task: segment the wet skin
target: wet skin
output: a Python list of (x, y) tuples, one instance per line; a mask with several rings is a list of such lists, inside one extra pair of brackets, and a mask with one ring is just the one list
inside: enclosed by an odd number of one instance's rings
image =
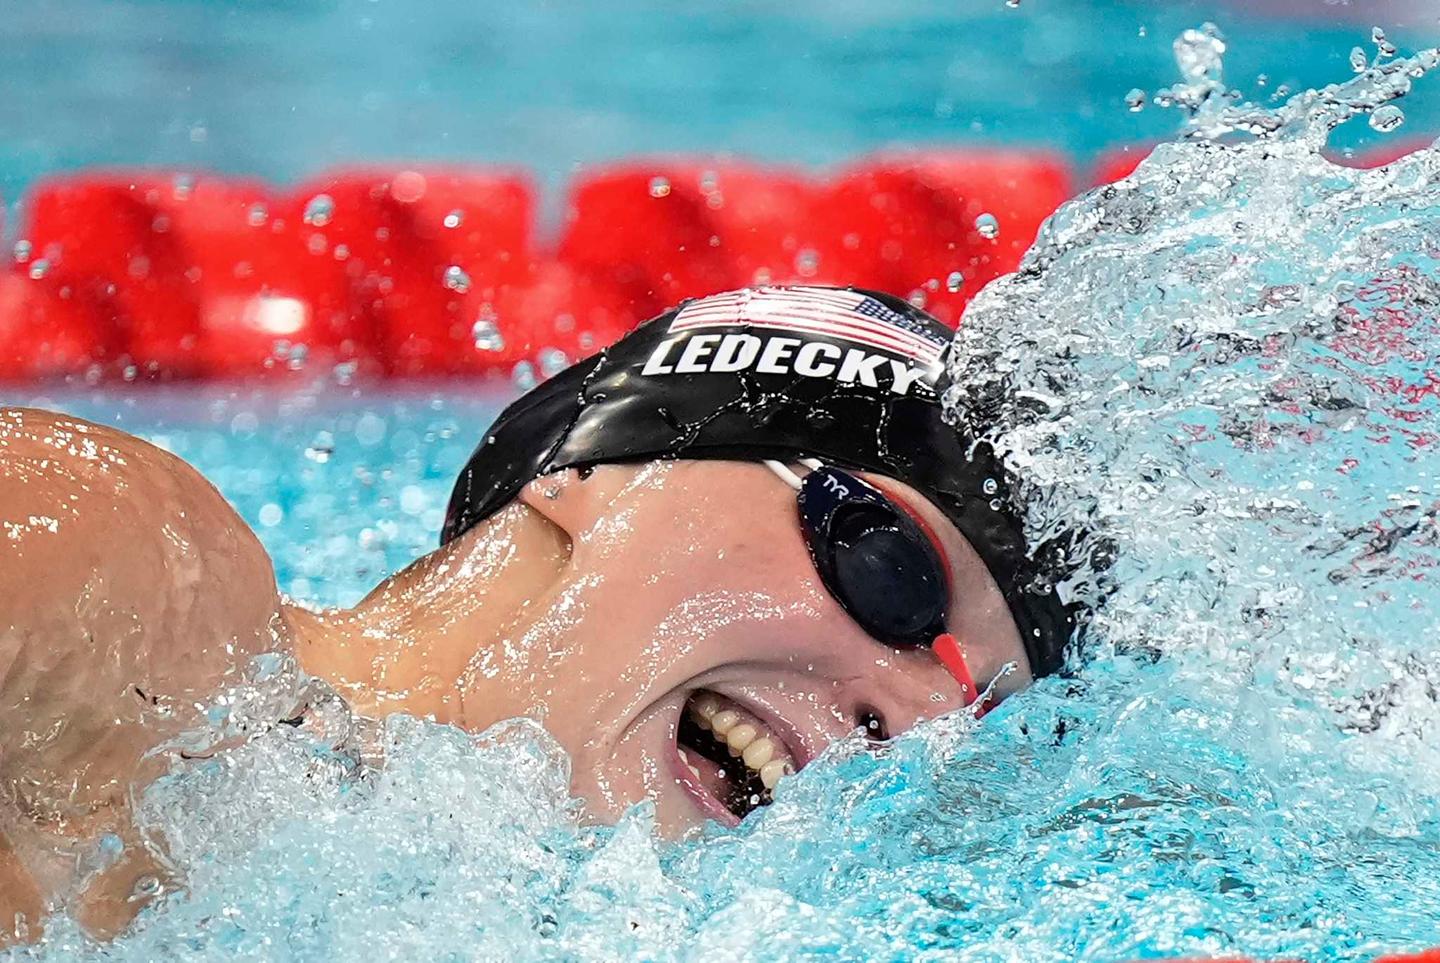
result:
[[(122, 432), (34, 410), (0, 409), (0, 518), (20, 527), (0, 532), (0, 811), (0, 944), (15, 912), (35, 920), (39, 906), (66, 887), (65, 862), (40, 856), (107, 829), (129, 839), (125, 794), (154, 776), (159, 760), (141, 763), (145, 752), (198, 721), (185, 708), (233, 679), (249, 656), (278, 649), (295, 652), (306, 671), (329, 681), (364, 714), (412, 713), (477, 732), (500, 720), (526, 715), (541, 720), (573, 760), (573, 788), (595, 818), (610, 820), (636, 801), (653, 799), (660, 830), (673, 835), (724, 812), (688, 779), (675, 741), (687, 701), (700, 689), (717, 694), (759, 723), (797, 767), (871, 717), (892, 734), (968, 702), (953, 678), (928, 651), (896, 651), (869, 638), (824, 589), (812, 565), (796, 519), (795, 492), (761, 464), (734, 462), (669, 462), (562, 472), (534, 481), (498, 515), (386, 580), (355, 608), (315, 613), (282, 600), (260, 544), (214, 489), (185, 463)], [(949, 628), (962, 642), (972, 674), (981, 686), (998, 676), (1002, 697), (1031, 680), (1018, 634), (998, 590), (970, 546), (932, 504), (898, 481), (873, 478), (917, 513), (937, 535), (953, 569)], [(159, 871), (137, 846), (136, 854), (91, 882), (78, 914), (96, 932), (114, 932), (135, 909), (127, 898), (139, 876)], [(35, 733), (20, 745), (8, 733)]]

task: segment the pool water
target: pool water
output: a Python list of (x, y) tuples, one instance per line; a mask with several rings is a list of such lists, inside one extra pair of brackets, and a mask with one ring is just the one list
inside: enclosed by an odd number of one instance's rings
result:
[[(1349, 111), (1370, 112), (1440, 60), (1434, 53), (1275, 110), (1231, 105), (1217, 81), (1218, 45), (1200, 31), (1186, 37), (1183, 98), (1197, 105), (1192, 124), (1216, 138), (1167, 146), (1125, 183), (1088, 194), (1058, 212), (1021, 269), (975, 299), (958, 340), (956, 416), (1001, 398), (986, 429), (1023, 480), (1033, 533), (1083, 526), (1089, 560), (1065, 589), (1100, 606), (1084, 659), (1072, 677), (1046, 679), (977, 723), (959, 714), (923, 726), (878, 753), (847, 741), (782, 785), (775, 802), (740, 827), (672, 844), (655, 840), (645, 805), (613, 827), (582, 827), (566, 794), (567, 765), (540, 729), (518, 721), (477, 736), (396, 716), (385, 724), (386, 767), (376, 772), (299, 731), (276, 730), (218, 759), (184, 764), (145, 794), (142, 816), (184, 869), (186, 882), (114, 945), (89, 946), (67, 920), (53, 920), (41, 947), (12, 954), (50, 959), (574, 958), (1100, 960), (1215, 954), (1340, 961), (1440, 944), (1440, 597), (1431, 583), (1440, 564), (1440, 396), (1430, 371), (1440, 338), (1440, 148), (1379, 171), (1345, 171), (1318, 156), (1318, 140)], [(316, 385), (281, 394), (169, 388), (163, 393), (50, 393), (45, 401), (134, 430), (193, 460), (237, 505), (274, 554), (282, 588), (304, 599), (344, 603), (434, 542), (450, 479), (501, 399), (450, 388), (387, 393), (341, 386), (316, 371)]]
[[(1169, 41), (1185, 28), (1214, 19), (1233, 36), (1228, 68), (1236, 85), (1261, 96), (1320, 85), (1348, 72), (1350, 51), (1379, 23), (1400, 46), (1416, 47), (1440, 40), (1440, 20), (1429, 0), (1065, 0), (910, 0), (794, 0), (781, 6), (760, 0), (676, 6), (662, 1), (501, 3), (496, 0), (333, 0), (324, 4), (227, 0), (50, 0), (7, 5), (0, 29), (0, 131), (0, 196), (12, 205), (39, 175), (86, 166), (143, 164), (210, 169), (292, 182), (331, 165), (370, 160), (496, 162), (531, 168), (552, 188), (569, 180), (576, 165), (653, 153), (722, 152), (780, 162), (831, 164), (894, 143), (1030, 144), (1069, 151), (1085, 166), (1102, 150), (1166, 136), (1174, 121), (1154, 108), (1131, 113), (1123, 101), (1132, 88), (1152, 93), (1174, 80)], [(1404, 132), (1440, 131), (1440, 105), (1419, 103)], [(1361, 124), (1340, 137), (1347, 144), (1380, 139)]]

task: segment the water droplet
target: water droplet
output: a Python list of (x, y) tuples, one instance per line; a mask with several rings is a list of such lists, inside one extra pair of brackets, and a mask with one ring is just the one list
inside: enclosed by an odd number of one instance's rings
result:
[(947, 276), (946, 283), (947, 290), (951, 293), (955, 293), (961, 290), (964, 284), (964, 275), (959, 271), (953, 271)]
[(1020, 6), (1020, 0), (1005, 0), (1005, 4), (1007, 8), (1015, 9)]
[(445, 268), (443, 278), (444, 287), (461, 294), (467, 293), (471, 285), (471, 278), (465, 270), (458, 265), (450, 265)]
[(982, 484), (982, 491), (987, 495), (993, 496), (997, 493), (999, 488), (998, 483), (994, 478), (986, 478)]
[(464, 217), (463, 211), (457, 209), (451, 211), (444, 216), (442, 223), (447, 228), (453, 229), (458, 227), (463, 223)]
[(916, 308), (922, 309), (926, 306), (927, 300), (926, 292), (922, 289), (917, 288), (911, 291), (906, 300)]
[(991, 214), (987, 213), (983, 213), (976, 218), (974, 225), (977, 232), (984, 238), (991, 239), (998, 237), (999, 233), (999, 227), (998, 220)]
[(570, 365), (569, 358), (563, 350), (552, 347), (541, 349), (538, 356), (540, 369), (543, 376), (548, 378), (558, 374)]
[(352, 383), (353, 378), (358, 370), (358, 363), (354, 361), (347, 361), (336, 364), (333, 369), (332, 373), (336, 383), (342, 386), (346, 386)]
[(327, 463), (335, 449), (335, 444), (333, 434), (327, 431), (319, 431), (304, 453), (307, 459), (322, 464)]
[(1368, 67), (1368, 59), (1364, 50), (1361, 47), (1357, 46), (1352, 49), (1349, 60), (1352, 70), (1357, 73), (1363, 73)]
[(357, 419), (354, 429), (355, 437), (360, 444), (366, 447), (373, 447), (379, 444), (386, 436), (388, 429), (386, 420), (372, 412), (365, 412)]
[(668, 179), (662, 176), (654, 176), (649, 183), (649, 193), (652, 198), (662, 198), (668, 196), (671, 191), (671, 185)]
[(287, 367), (291, 370), (299, 370), (304, 367), (308, 357), (308, 346), (302, 343), (292, 346), (289, 358), (287, 362)]
[(1373, 26), (1371, 36), (1373, 41), (1376, 45), (1378, 54), (1377, 59), (1393, 56), (1397, 52), (1397, 48), (1389, 41), (1383, 29), (1379, 26)]
[(1128, 108), (1132, 112), (1140, 112), (1144, 107), (1146, 102), (1147, 96), (1144, 90), (1137, 88), (1133, 88), (1125, 95), (1125, 102)]
[(303, 212), (303, 219), (306, 224), (317, 227), (323, 227), (330, 223), (334, 213), (335, 207), (333, 198), (327, 194), (318, 194), (309, 200)]
[(1227, 46), (1217, 27), (1211, 23), (1206, 23), (1199, 29), (1186, 29), (1172, 46), (1178, 66), (1187, 85), (1204, 90), (1212, 89), (1214, 84), (1219, 82), (1223, 66), (1223, 59)]
[(158, 895), (162, 892), (163, 888), (160, 879), (153, 875), (142, 875), (135, 882), (132, 888), (131, 900), (138, 900), (148, 899)]
[(29, 267), (29, 277), (33, 280), (39, 280), (44, 278), (48, 272), (49, 268), (49, 261), (44, 258), (40, 258), (33, 261)]
[(815, 249), (806, 248), (798, 251), (795, 260), (795, 270), (802, 277), (812, 277), (817, 273), (820, 261), (819, 253)]
[(189, 174), (182, 173), (175, 175), (172, 181), (172, 189), (173, 197), (177, 200), (185, 200), (189, 198), (193, 191), (195, 180), (194, 176)]
[(33, 244), (28, 240), (17, 240), (13, 248), (13, 254), (14, 260), (18, 263), (24, 263), (29, 260), (33, 252)]
[(488, 312), (482, 312), (481, 316), (473, 323), (471, 331), (472, 340), (477, 350), (495, 352), (503, 350), (505, 346), (505, 341), (496, 323), (496, 319)]
[(256, 202), (249, 209), (247, 215), (247, 223), (253, 227), (259, 227), (264, 225), (268, 219), (268, 208), (264, 203)]
[(528, 391), (536, 385), (536, 377), (533, 365), (527, 361), (519, 361), (512, 370), (512, 381), (521, 391)]
[(1384, 133), (1389, 133), (1399, 128), (1405, 122), (1405, 115), (1402, 109), (1392, 104), (1388, 104), (1377, 108), (1371, 115), (1369, 119), (1369, 125), (1372, 129)]

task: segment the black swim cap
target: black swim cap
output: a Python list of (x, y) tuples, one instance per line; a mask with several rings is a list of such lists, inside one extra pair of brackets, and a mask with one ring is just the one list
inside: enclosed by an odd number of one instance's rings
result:
[(657, 459), (796, 460), (803, 457), (895, 478), (923, 493), (955, 524), (987, 566), (1011, 608), (1036, 676), (1058, 670), (1075, 629), (1079, 606), (1063, 602), (1056, 588), (1056, 560), (1065, 546), (1027, 546), (1018, 510), (994, 452), (943, 421), (940, 399), (947, 382), (944, 362), (953, 333), (931, 316), (892, 296), (860, 289), (798, 286), (747, 289), (690, 301), (643, 324), (612, 346), (564, 371), (516, 401), (499, 416), (465, 466), (452, 493), (441, 543), (450, 542), (506, 505), (533, 479), (560, 469)]

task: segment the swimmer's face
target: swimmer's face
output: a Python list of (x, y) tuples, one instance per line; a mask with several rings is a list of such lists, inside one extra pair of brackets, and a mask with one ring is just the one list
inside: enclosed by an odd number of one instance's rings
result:
[[(552, 576), (520, 600), (510, 629), (471, 655), (460, 683), (461, 723), (475, 729), (517, 714), (539, 718), (572, 757), (574, 790), (600, 818), (612, 818), (637, 801), (653, 799), (660, 828), (672, 834), (711, 818), (732, 823), (766, 797), (766, 788), (860, 726), (883, 738), (967, 703), (958, 683), (928, 650), (898, 651), (869, 637), (826, 590), (812, 563), (798, 522), (795, 492), (763, 465), (737, 462), (668, 462), (598, 468), (584, 478), (571, 470), (539, 479), (524, 490), (514, 523), (473, 531), (452, 546), (447, 567), (478, 571), (535, 540), (535, 525), (550, 531)], [(948, 628), (962, 641), (973, 676), (982, 687), (1013, 664), (997, 688), (1002, 695), (1031, 681), (1019, 636), (999, 591), (971, 547), (936, 508), (908, 486), (879, 479), (935, 530), (953, 570)], [(426, 600), (443, 631), (435, 646), (467, 645), (466, 623), (487, 613), (462, 577)]]

